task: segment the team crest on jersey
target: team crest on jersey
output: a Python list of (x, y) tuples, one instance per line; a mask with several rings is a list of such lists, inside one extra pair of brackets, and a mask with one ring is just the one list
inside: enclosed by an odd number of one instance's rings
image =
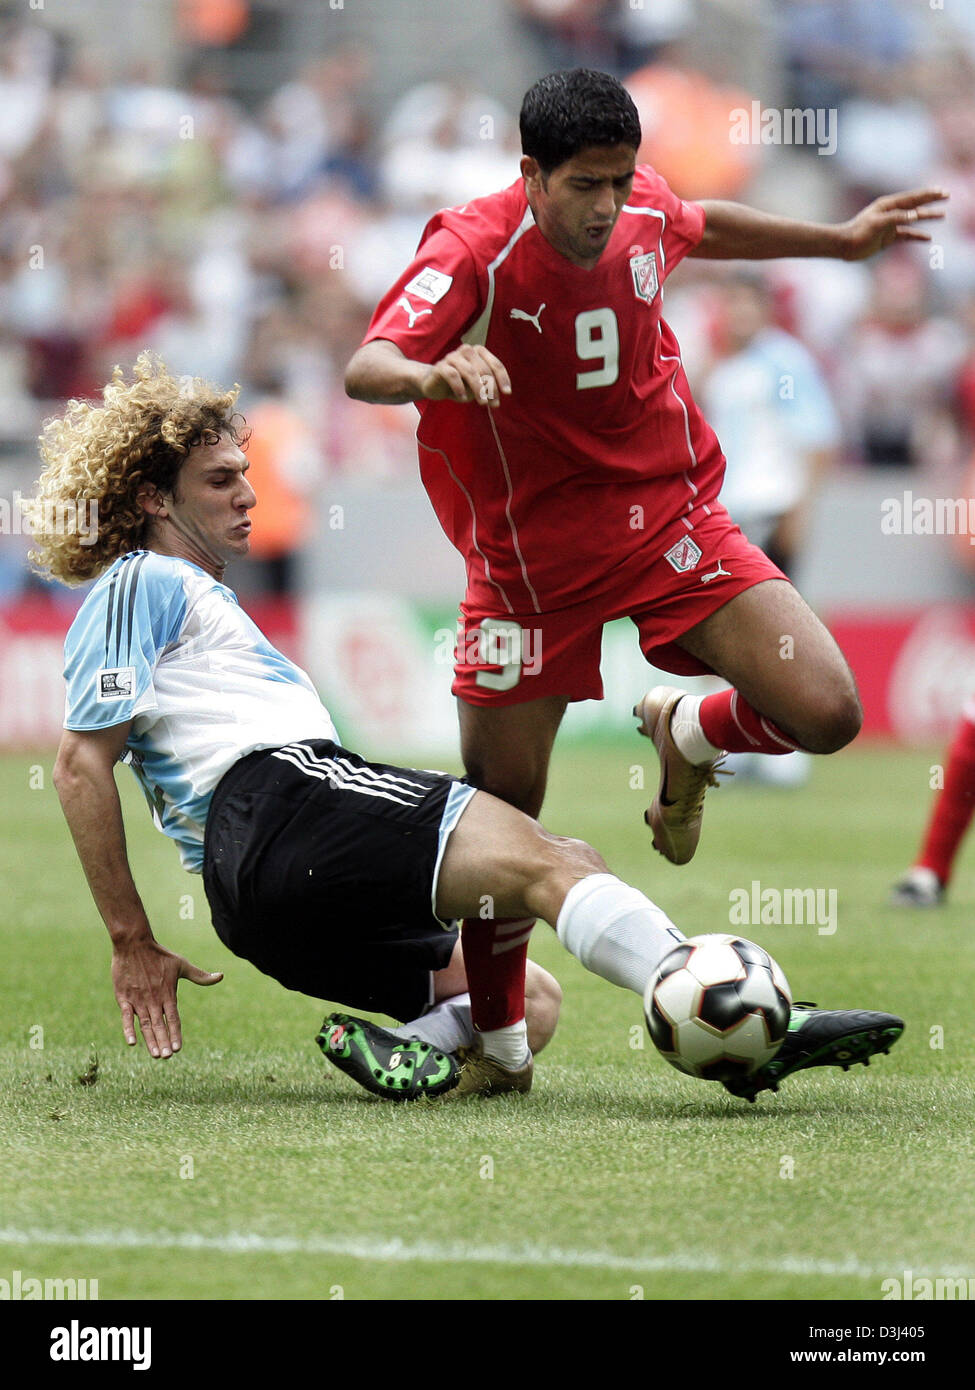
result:
[(406, 293), (412, 294), (430, 304), (437, 304), (448, 291), (452, 283), (453, 277), (430, 267), (426, 267), (413, 278), (405, 287)]
[(666, 552), (664, 557), (679, 574), (693, 569), (698, 563), (702, 557), (702, 551), (696, 543), (686, 536), (679, 541)]
[(645, 254), (631, 257), (629, 264), (631, 269), (636, 297), (648, 303), (652, 302), (659, 290), (659, 282), (656, 263), (656, 253), (652, 251)]
[(96, 675), (96, 698), (98, 702), (108, 702), (131, 697), (134, 693), (135, 681), (135, 668), (112, 668), (99, 670)]

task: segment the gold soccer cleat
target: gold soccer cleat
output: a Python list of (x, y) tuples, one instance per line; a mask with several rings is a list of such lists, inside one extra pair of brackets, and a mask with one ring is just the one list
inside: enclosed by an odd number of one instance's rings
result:
[(679, 751), (670, 732), (670, 721), (674, 708), (686, 692), (675, 687), (659, 686), (652, 689), (634, 708), (633, 713), (640, 720), (639, 733), (653, 740), (660, 758), (661, 772), (657, 795), (645, 813), (645, 821), (653, 831), (653, 847), (672, 863), (679, 865), (689, 862), (696, 850), (700, 834), (704, 796), (709, 787), (718, 785), (716, 775), (717, 763), (693, 765)]
[(523, 1067), (513, 1071), (504, 1067), (498, 1062), (483, 1055), (479, 1040), (471, 1046), (457, 1049), (457, 1055), (462, 1062), (456, 1085), (444, 1093), (442, 1100), (447, 1101), (475, 1095), (491, 1096), (508, 1092), (528, 1093), (532, 1085), (534, 1064), (531, 1056)]

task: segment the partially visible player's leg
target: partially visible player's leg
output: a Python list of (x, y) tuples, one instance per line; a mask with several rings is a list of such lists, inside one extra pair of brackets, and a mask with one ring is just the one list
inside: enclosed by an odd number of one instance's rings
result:
[[(551, 749), (568, 700), (553, 696), (505, 706), (474, 704), (462, 698), (458, 702), (462, 755), (470, 783), (535, 816), (543, 801)], [(525, 1023), (527, 947), (535, 917), (519, 913), (513, 916), (493, 907), (487, 913), (479, 895), (472, 918), (461, 925), (464, 949), (470, 965), (472, 1014), (478, 1032), (490, 1034), (489, 1054), (513, 1067), (524, 1064), (529, 1050)]]
[(712, 769), (725, 752), (788, 753), (799, 747), (811, 752), (832, 752), (854, 737), (862, 718), (855, 683), (838, 646), (779, 568), (745, 538), (719, 502), (712, 501), (693, 527), (693, 563), (679, 571), (670, 551), (651, 563), (640, 588), (653, 602), (629, 611), (640, 632), (640, 647), (652, 665), (684, 674), (717, 673), (733, 688), (705, 696), (691, 696), (672, 687), (657, 687), (635, 706), (642, 732), (653, 738), (661, 758), (661, 785), (646, 817), (654, 831), (654, 845), (674, 863), (686, 863), (696, 849), (704, 793), (714, 782)]
[(716, 783), (714, 769), (725, 751), (783, 754), (801, 748), (811, 752), (832, 752), (848, 743), (859, 730), (862, 714), (853, 676), (835, 640), (788, 581), (771, 577), (738, 592), (675, 640), (702, 668), (720, 674), (733, 688), (705, 696), (690, 696), (670, 686), (655, 687), (634, 707), (642, 732), (654, 740), (661, 762), (660, 787), (645, 816), (654, 833), (654, 846), (673, 863), (687, 863), (697, 848), (705, 791)]
[[(493, 883), (498, 905), (512, 912), (532, 911), (554, 924), (562, 944), (591, 972), (642, 997), (654, 970), (684, 936), (663, 911), (638, 891), (608, 873), (599, 855), (586, 843), (553, 836), (537, 824), (494, 798), (478, 795), (471, 800), (455, 830), (443, 861), (437, 895), (438, 913), (455, 914), (466, 910), (472, 894)], [(854, 1011), (825, 1011), (799, 1004), (793, 1008), (788, 1037), (775, 1057), (741, 1087), (730, 1089), (752, 1101), (760, 1090), (773, 1089), (796, 1070), (822, 1064), (846, 1067), (889, 1049), (904, 1027), (901, 1020), (892, 1015)], [(464, 1095), (467, 1067), (449, 1096)], [(507, 1089), (501, 1070), (497, 1089)]]
[(472, 797), (452, 833), (440, 867), (436, 898), (438, 915), (472, 917), (472, 930), (485, 903), (498, 915), (542, 917), (556, 929), (561, 941), (587, 968), (611, 982), (640, 994), (663, 955), (684, 938), (667, 916), (644, 895), (612, 875), (599, 854), (583, 841), (552, 835), (537, 822), (494, 797), (480, 793)]
[[(458, 644), (453, 692), (458, 698), (461, 746), (468, 782), (533, 816), (538, 814), (543, 801), (552, 747), (568, 701), (602, 697), (599, 663), (603, 617), (599, 605), (505, 617), (489, 614), (465, 600), (462, 610), (469, 639)], [(464, 923), (462, 930), (469, 970), (474, 1018), (478, 1028), (495, 1031), (495, 1046), (502, 1043), (501, 1029), (511, 1029), (507, 1046), (512, 1054), (525, 1044), (516, 1033), (524, 986), (524, 965), (533, 919), (521, 912), (513, 918), (500, 911), (487, 923), (478, 907), (478, 920)], [(507, 642), (500, 641), (505, 629), (510, 634)], [(481, 642), (485, 632), (492, 640)]]
[(698, 718), (709, 742), (729, 751), (788, 751), (794, 745), (815, 753), (831, 753), (855, 738), (863, 718), (853, 676), (838, 644), (791, 584), (784, 580), (770, 579), (739, 593), (679, 638), (680, 646), (731, 684), (733, 690), (702, 698)]
[[(365, 1019), (337, 1012), (326, 1017), (318, 1039), (326, 1058), (371, 1093), (395, 1100), (412, 1100), (458, 1091), (459, 1095), (529, 1090), (534, 1062), (515, 1069), (504, 1068), (484, 1055), (482, 1041), (474, 1029), (468, 993), (458, 993), (442, 998), (420, 1017), (398, 1027), (383, 1028)], [(556, 1029), (562, 995), (558, 982), (535, 962), (526, 963), (525, 1004), (528, 1043), (532, 1058), (548, 1044)], [(464, 964), (457, 944), (451, 966), (439, 973), (450, 988), (463, 983)]]
[(520, 703), (503, 706), (473, 704), (461, 698), (458, 702), (462, 760), (470, 783), (532, 816), (537, 816), (541, 809), (546, 788), (548, 767), (555, 738), (569, 700), (562, 696), (549, 696)]
[(919, 856), (911, 870), (893, 888), (890, 901), (897, 906), (932, 907), (943, 902), (956, 857), (975, 812), (975, 701), (971, 701), (966, 707), (951, 744), (944, 772), (943, 785), (932, 807)]
[[(475, 1037), (466, 969), (459, 939), (448, 966), (432, 975), (434, 1003), (422, 1016), (388, 1031), (406, 1037), (418, 1037), (446, 1051), (454, 1051), (472, 1044)], [(562, 998), (561, 988), (554, 976), (530, 959), (525, 966), (525, 1013), (528, 1046), (534, 1057), (550, 1042), (556, 1029)]]

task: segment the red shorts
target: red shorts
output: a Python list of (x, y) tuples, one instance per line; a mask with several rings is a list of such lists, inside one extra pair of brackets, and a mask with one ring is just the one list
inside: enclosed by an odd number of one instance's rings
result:
[(599, 667), (603, 624), (629, 616), (638, 628), (641, 651), (654, 666), (683, 675), (707, 674), (711, 669), (680, 647), (677, 639), (744, 590), (769, 579), (787, 579), (762, 551), (748, 541), (719, 503), (688, 532), (679, 521), (664, 531), (649, 553), (616, 577), (611, 588), (584, 603), (553, 612), (514, 615), (485, 611), (466, 602), (462, 603), (452, 692), (471, 705), (508, 706), (547, 696), (561, 696), (573, 701), (602, 698), (604, 692)]

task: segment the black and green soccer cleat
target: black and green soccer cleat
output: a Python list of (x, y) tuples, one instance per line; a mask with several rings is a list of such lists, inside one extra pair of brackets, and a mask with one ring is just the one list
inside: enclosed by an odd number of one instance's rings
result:
[(858, 1010), (822, 1010), (811, 1004), (803, 1002), (793, 1004), (786, 1036), (774, 1057), (749, 1076), (724, 1082), (725, 1087), (735, 1095), (753, 1102), (757, 1094), (764, 1090), (778, 1091), (780, 1082), (795, 1072), (815, 1066), (834, 1065), (847, 1069), (858, 1062), (868, 1066), (870, 1057), (879, 1053), (887, 1053), (904, 1031), (904, 1023), (900, 1018), (886, 1013)]
[(370, 1092), (391, 1100), (408, 1101), (437, 1096), (452, 1089), (457, 1083), (459, 1064), (454, 1056), (418, 1039), (403, 1039), (371, 1022), (340, 1013), (333, 1013), (326, 1018), (316, 1039), (324, 1054), (332, 1063)]

